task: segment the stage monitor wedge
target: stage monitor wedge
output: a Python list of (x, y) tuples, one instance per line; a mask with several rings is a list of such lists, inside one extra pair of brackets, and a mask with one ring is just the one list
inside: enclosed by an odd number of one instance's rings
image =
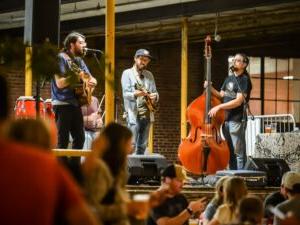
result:
[(152, 154), (150, 155), (129, 155), (128, 158), (128, 171), (129, 175), (128, 184), (135, 185), (140, 184), (159, 185), (160, 183), (160, 175), (162, 170), (166, 168), (168, 164), (166, 158), (163, 156), (159, 154)]
[(290, 171), (290, 169), (287, 163), (284, 159), (274, 158), (254, 158), (250, 156), (247, 161), (246, 166), (245, 164), (245, 169), (248, 170), (265, 171), (267, 175), (267, 182), (268, 186), (279, 186), (281, 185), (281, 181), (283, 174), (289, 171)]

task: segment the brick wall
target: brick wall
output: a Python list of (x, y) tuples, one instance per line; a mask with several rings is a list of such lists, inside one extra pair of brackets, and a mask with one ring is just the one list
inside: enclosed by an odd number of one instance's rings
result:
[[(180, 96), (181, 80), (180, 76), (181, 68), (181, 51), (180, 42), (161, 44), (156, 44), (144, 46), (143, 44), (127, 45), (123, 40), (116, 43), (116, 68), (115, 72), (116, 104), (119, 122), (125, 123), (121, 117), (123, 110), (121, 89), (120, 80), (122, 72), (125, 69), (132, 66), (134, 53), (137, 48), (147, 48), (155, 58), (149, 65), (149, 70), (153, 72), (155, 78), (158, 91), (160, 95), (160, 107), (159, 111), (156, 115), (156, 120), (154, 128), (154, 151), (163, 155), (170, 161), (177, 161), (177, 149), (180, 142)], [(194, 43), (189, 46), (189, 62), (188, 99), (189, 103), (203, 92), (202, 83), (203, 85), (204, 70), (203, 43)], [(6, 72), (10, 88), (10, 94), (11, 110), (13, 110), (14, 103), (19, 96), (24, 95), (24, 72), (23, 68), (16, 69), (11, 69)], [(221, 54), (217, 58), (213, 58), (212, 72), (218, 74), (213, 80), (218, 88), (226, 75), (223, 71), (227, 71), (226, 57)], [(104, 82), (103, 68), (99, 70), (96, 66), (92, 57), (87, 59), (88, 63), (93, 74), (97, 77), (99, 84), (94, 94), (99, 98), (104, 94)], [(41, 91), (41, 96), (45, 99), (50, 98), (50, 87), (47, 83)]]

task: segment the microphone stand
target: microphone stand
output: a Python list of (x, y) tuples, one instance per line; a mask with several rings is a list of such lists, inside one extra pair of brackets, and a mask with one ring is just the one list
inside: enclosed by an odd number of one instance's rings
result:
[(97, 55), (94, 51), (93, 56), (94, 57), (96, 61), (98, 66), (99, 66), (99, 70), (101, 71), (101, 64), (98, 58), (97, 59)]

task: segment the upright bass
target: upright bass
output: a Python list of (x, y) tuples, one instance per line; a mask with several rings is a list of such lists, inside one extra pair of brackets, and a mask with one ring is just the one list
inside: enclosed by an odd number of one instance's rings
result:
[(221, 138), (221, 128), (225, 117), (223, 109), (218, 111), (215, 117), (210, 118), (208, 114), (212, 106), (215, 106), (222, 103), (219, 99), (211, 93), (211, 60), (212, 56), (211, 51), (211, 39), (208, 35), (205, 40), (205, 54), (206, 64), (206, 78), (208, 85), (203, 94), (195, 99), (188, 107), (186, 112), (187, 120), (190, 124), (190, 130), (188, 136), (181, 141), (178, 151), (178, 156), (182, 164), (186, 170), (192, 173), (200, 175), (215, 174), (216, 171), (225, 169), (229, 161), (230, 152), (226, 141)]

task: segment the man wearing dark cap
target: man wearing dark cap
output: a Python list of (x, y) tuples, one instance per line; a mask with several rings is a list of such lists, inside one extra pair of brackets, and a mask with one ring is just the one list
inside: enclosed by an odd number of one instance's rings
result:
[(140, 155), (144, 154), (146, 148), (148, 143), (148, 139), (149, 133), (150, 123), (154, 121), (154, 109), (159, 99), (159, 96), (156, 87), (154, 78), (151, 72), (145, 69), (150, 61), (151, 61), (152, 57), (147, 49), (140, 49), (136, 51), (134, 58), (134, 64), (132, 68), (127, 69), (123, 72), (121, 80), (123, 97), (124, 101), (124, 108), (128, 126), (133, 133), (133, 145), (135, 153)]
[(186, 180), (186, 173), (180, 165), (172, 164), (167, 167), (162, 173), (162, 184), (160, 189), (168, 189), (166, 200), (157, 207), (153, 208), (147, 221), (147, 225), (163, 225), (167, 224), (178, 225), (184, 225), (188, 224), (189, 218), (193, 216), (193, 214), (203, 211), (205, 208), (205, 198), (202, 198), (196, 201), (192, 201), (189, 203), (183, 194), (180, 193), (182, 189), (184, 180)]

